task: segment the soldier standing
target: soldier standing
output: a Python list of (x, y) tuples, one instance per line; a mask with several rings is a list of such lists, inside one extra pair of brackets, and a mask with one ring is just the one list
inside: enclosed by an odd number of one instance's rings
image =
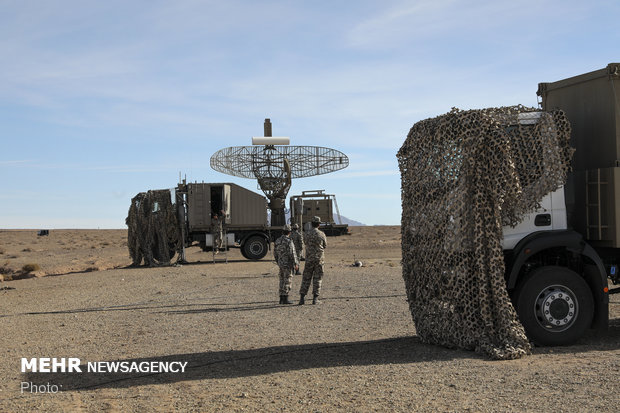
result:
[(212, 231), (213, 245), (212, 247), (217, 255), (219, 252), (223, 245), (223, 231), (224, 211), (221, 211), (219, 214), (215, 213), (212, 218)]
[(293, 241), (291, 238), (291, 229), (289, 225), (285, 225), (284, 228), (283, 235), (275, 241), (274, 257), (279, 267), (279, 288), (280, 300), (279, 304), (293, 304), (293, 302), (289, 301), (288, 297), (292, 284), (293, 271), (299, 270), (298, 264), (299, 264)]
[(302, 282), (300, 290), (300, 298), (299, 305), (305, 304), (305, 296), (309, 289), (311, 281), (313, 286), (313, 304), (320, 304), (319, 296), (322, 282), (324, 259), (324, 250), (327, 246), (325, 234), (319, 229), (320, 223), (320, 217), (316, 216), (312, 218), (312, 228), (304, 234), (306, 249), (306, 258)]
[[(298, 261), (300, 263), (303, 259), (302, 254), (304, 246), (303, 236), (299, 230), (299, 225), (295, 223), (292, 226), (292, 230), (291, 237), (294, 243)], [(294, 274), (300, 275), (299, 267)]]

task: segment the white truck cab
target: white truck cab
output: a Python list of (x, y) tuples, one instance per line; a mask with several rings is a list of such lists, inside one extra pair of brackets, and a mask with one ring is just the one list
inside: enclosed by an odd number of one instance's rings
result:
[[(530, 339), (540, 345), (559, 345), (574, 342), (589, 328), (606, 328), (608, 317), (607, 271), (603, 260), (596, 250), (586, 242), (582, 233), (569, 228), (564, 186), (544, 196), (537, 211), (525, 215), (517, 225), (503, 227), (503, 237), (501, 243), (504, 253), (506, 269), (505, 277), (508, 290), (516, 309)], [(537, 125), (546, 113), (542, 111), (521, 113), (518, 118), (519, 128)], [(516, 126), (507, 125), (508, 131)]]
[(503, 233), (502, 246), (504, 250), (512, 250), (522, 239), (531, 234), (538, 231), (567, 230), (567, 225), (566, 208), (564, 194), (564, 186), (545, 196), (541, 202), (538, 210), (524, 216), (522, 221), (518, 225), (514, 227), (507, 226), (503, 227)]

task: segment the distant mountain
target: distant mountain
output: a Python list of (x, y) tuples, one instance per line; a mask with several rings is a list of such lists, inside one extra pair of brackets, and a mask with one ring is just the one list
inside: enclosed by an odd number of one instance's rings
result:
[[(341, 215), (340, 217), (342, 222), (342, 224), (347, 224), (350, 226), (365, 226), (367, 225), (357, 221), (356, 221)], [(334, 218), (337, 219), (337, 217)]]
[[(353, 220), (342, 215), (340, 215), (341, 221), (342, 224), (346, 224), (350, 226), (366, 226), (366, 224)], [(287, 209), (285, 216), (286, 216), (286, 222), (290, 222), (290, 213)], [(334, 216), (335, 221), (336, 219), (336, 224), (338, 224), (337, 220), (337, 216)]]

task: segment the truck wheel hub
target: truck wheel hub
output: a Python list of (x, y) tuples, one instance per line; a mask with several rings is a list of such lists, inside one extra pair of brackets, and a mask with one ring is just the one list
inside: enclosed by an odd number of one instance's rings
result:
[(577, 313), (577, 308), (574, 297), (571, 292), (559, 286), (552, 286), (542, 291), (536, 304), (537, 313), (540, 319), (544, 320), (544, 324), (551, 328), (565, 327), (573, 322)]
[(252, 242), (254, 243), (250, 244), (250, 251), (255, 254), (258, 254), (262, 252), (263, 247), (261, 243), (259, 242)]

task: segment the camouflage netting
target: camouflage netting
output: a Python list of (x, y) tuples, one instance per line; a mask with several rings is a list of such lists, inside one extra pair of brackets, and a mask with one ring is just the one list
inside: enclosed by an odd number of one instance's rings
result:
[(140, 265), (143, 259), (146, 266), (170, 264), (170, 260), (181, 247), (181, 239), (178, 222), (174, 206), (171, 201), (171, 195), (169, 190), (152, 190), (145, 193), (139, 193), (132, 199), (126, 222), (128, 229), (128, 249), (134, 265)]
[(402, 195), (402, 242), (403, 272), (410, 308), (418, 334), (424, 342), (482, 352), (495, 360), (518, 358), (530, 352), (530, 345), (505, 288), (503, 251), (501, 245), (503, 225), (516, 225), (523, 214), (535, 210), (544, 196), (564, 183), (572, 154), (569, 144), (570, 126), (563, 112), (535, 114), (536, 109), (516, 106), (466, 111), (455, 109), (444, 115), (414, 124), (397, 155), (401, 173)]

